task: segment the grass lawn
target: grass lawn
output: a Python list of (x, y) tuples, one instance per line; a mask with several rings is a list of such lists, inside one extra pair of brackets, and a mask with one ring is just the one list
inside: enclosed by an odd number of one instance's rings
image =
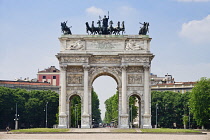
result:
[(114, 130), (109, 130), (112, 132), (138, 132), (134, 129), (112, 129)]
[(10, 132), (66, 132), (70, 130), (68, 129), (62, 129), (48, 128), (32, 128), (30, 129), (23, 129), (13, 130)]
[(156, 129), (139, 129), (143, 132), (147, 132), (162, 133), (192, 133), (199, 132), (201, 131), (186, 129), (176, 129), (162, 128), (158, 128)]

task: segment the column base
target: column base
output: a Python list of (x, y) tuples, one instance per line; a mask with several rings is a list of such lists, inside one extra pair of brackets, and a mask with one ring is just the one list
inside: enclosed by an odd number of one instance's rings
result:
[(152, 129), (152, 126), (150, 125), (143, 125), (143, 129)]
[(58, 125), (58, 128), (62, 129), (67, 128), (67, 125)]
[(127, 129), (129, 128), (129, 125), (119, 125), (118, 128)]
[(143, 128), (147, 129), (151, 129), (152, 128), (151, 121), (151, 115), (149, 114), (144, 114), (143, 117)]
[(129, 128), (128, 119), (128, 114), (121, 114), (120, 117), (120, 124), (117, 126), (120, 128)]
[(83, 113), (81, 120), (81, 128), (90, 128), (90, 115), (86, 113)]
[(67, 128), (67, 115), (63, 112), (61, 112), (59, 116), (59, 123), (58, 128)]
[(81, 125), (82, 130), (83, 129), (88, 128), (90, 128), (90, 125)]

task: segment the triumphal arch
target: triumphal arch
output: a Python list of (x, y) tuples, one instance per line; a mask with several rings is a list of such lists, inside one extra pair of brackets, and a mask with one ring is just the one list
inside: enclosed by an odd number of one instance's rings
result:
[(108, 75), (114, 78), (118, 84), (119, 98), (119, 107), (118, 128), (128, 128), (128, 100), (130, 96), (134, 94), (140, 97), (141, 107), (141, 111), (139, 114), (142, 127), (147, 128), (151, 128), (151, 102), (150, 71), (151, 61), (154, 56), (150, 51), (150, 44), (151, 38), (146, 35), (122, 35), (118, 36), (112, 35), (64, 35), (59, 38), (60, 42), (60, 53), (56, 54), (60, 65), (60, 83), (61, 87), (60, 98), (59, 127), (65, 128), (69, 127), (69, 98), (75, 94), (80, 96), (82, 101), (82, 113), (81, 128), (89, 128), (92, 122), (91, 115), (91, 93), (93, 80), (102, 75)]
[[(152, 60), (154, 56), (150, 51), (150, 44), (151, 38), (143, 32), (144, 27), (139, 31), (139, 35), (117, 35), (112, 26), (108, 27), (106, 16), (103, 20), (103, 26), (98, 26), (99, 29), (96, 35), (92, 34), (93, 35), (72, 35), (69, 28), (65, 27), (66, 23), (62, 23), (62, 29), (64, 33), (59, 39), (60, 41), (60, 52), (55, 56), (58, 58), (60, 67), (60, 86), (61, 86), (59, 98), (59, 128), (69, 128), (70, 120), (69, 110), (70, 112), (69, 102), (70, 98), (75, 95), (80, 96), (82, 105), (81, 110), (81, 128), (90, 128), (92, 123), (91, 97), (92, 83), (98, 77), (102, 75), (107, 75), (113, 77), (117, 83), (119, 95), (118, 116), (118, 128), (129, 128), (129, 97), (134, 95), (139, 98), (139, 123), (142, 128), (151, 128), (151, 98), (150, 75), (151, 60)], [(145, 29), (148, 28), (149, 23), (144, 23)], [(90, 29), (87, 22), (87, 31), (95, 31)], [(123, 23), (123, 27), (118, 29), (124, 30), (124, 21)], [(96, 32), (98, 30), (94, 28)], [(115, 36), (111, 33), (115, 33)]]

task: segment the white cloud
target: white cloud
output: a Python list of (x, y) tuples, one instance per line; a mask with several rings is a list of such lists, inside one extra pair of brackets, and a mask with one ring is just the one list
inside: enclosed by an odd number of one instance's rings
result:
[(128, 6), (122, 6), (118, 8), (118, 13), (119, 13), (124, 16), (131, 16), (136, 13), (136, 9), (133, 8)]
[(210, 42), (210, 38), (209, 40), (210, 34), (210, 15), (208, 15), (208, 16), (201, 20), (197, 20), (189, 21), (188, 23), (184, 23), (182, 26), (182, 28), (180, 32), (179, 33), (180, 36), (194, 42), (201, 43), (201, 42), (205, 43), (206, 42)]
[(91, 7), (86, 9), (86, 12), (91, 15), (95, 16), (104, 15), (105, 12), (101, 9), (99, 8), (97, 8), (93, 6)]
[(178, 0), (176, 1), (183, 2), (209, 2), (210, 0)]

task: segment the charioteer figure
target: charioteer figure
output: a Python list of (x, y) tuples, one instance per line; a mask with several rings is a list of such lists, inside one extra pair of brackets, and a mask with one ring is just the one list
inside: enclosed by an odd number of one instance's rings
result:
[(102, 34), (106, 34), (104, 35), (109, 34), (108, 29), (109, 13), (108, 11), (108, 19), (105, 14), (104, 17), (102, 20)]
[(67, 25), (67, 21), (65, 22), (66, 21), (62, 22), (61, 23), (61, 29), (64, 35), (70, 34), (71, 35), (72, 34), (70, 28), (73, 26), (69, 27)]
[(108, 11), (108, 16), (107, 18), (105, 14), (103, 19), (102, 20), (100, 16), (99, 15), (99, 19), (97, 23), (98, 25), (98, 27), (95, 27), (94, 25), (94, 21), (92, 21), (92, 25), (90, 27), (87, 21), (85, 24), (86, 24), (86, 32), (89, 34), (90, 31), (90, 34), (95, 35), (95, 34), (102, 35), (112, 35), (112, 34), (116, 35), (120, 35), (120, 32), (122, 32), (122, 35), (125, 31), (124, 21), (123, 20), (122, 24), (120, 28), (120, 23), (118, 20), (117, 27), (113, 27), (113, 25), (112, 27), (113, 23), (112, 19), (109, 23), (109, 13)]
[(139, 34), (140, 35), (146, 35), (147, 33), (148, 31), (149, 33), (149, 27), (148, 29), (149, 23), (149, 22), (140, 23), (141, 22), (139, 22), (142, 26), (143, 24), (143, 27), (140, 27)]

